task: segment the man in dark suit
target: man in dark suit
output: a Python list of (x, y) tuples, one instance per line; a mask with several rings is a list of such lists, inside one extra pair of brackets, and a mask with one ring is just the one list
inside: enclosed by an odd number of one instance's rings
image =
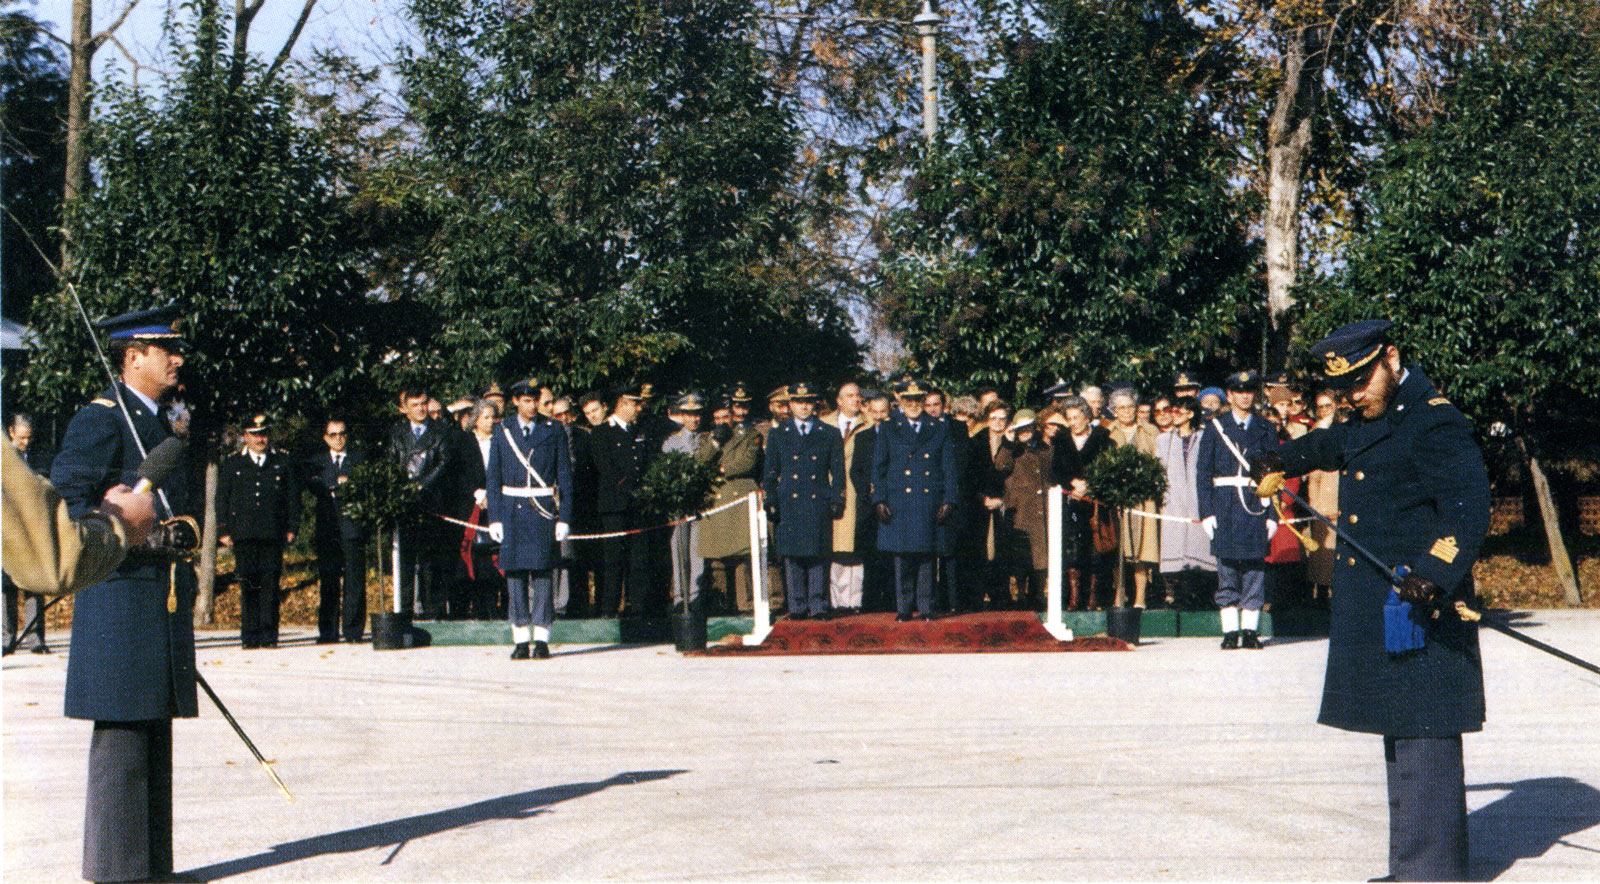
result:
[[(591, 438), (597, 485), (596, 505), (603, 533), (623, 531), (642, 527), (634, 496), (639, 482), (653, 456), (660, 451), (660, 440), (652, 437), (640, 421), (640, 388), (635, 386), (617, 392), (611, 416), (593, 431)], [(625, 616), (634, 617), (665, 611), (665, 597), (657, 598), (651, 591), (651, 572), (648, 539), (639, 533), (602, 540), (603, 567), (599, 589), (600, 617), (616, 616), (626, 594)]]
[(299, 487), (287, 455), (270, 448), (270, 422), (265, 414), (257, 414), (243, 430), (244, 450), (223, 459), (218, 468), (217, 513), (219, 541), (234, 551), (235, 575), (240, 591), (242, 646), (247, 649), (277, 647), (279, 633), (279, 597), (284, 547), (293, 542), (298, 521)]
[[(157, 878), (172, 872), (172, 718), (197, 716), (192, 612), (195, 571), (154, 550), (134, 550), (110, 578), (74, 596), (74, 627), (66, 675), (65, 714), (70, 718), (93, 720), (84, 832), (83, 877), (93, 881), (124, 881)], [(187, 345), (176, 331), (177, 311), (168, 309), (122, 316), (101, 325), (110, 331), (111, 357), (122, 373), (119, 381), (71, 418), (50, 477), (75, 520), (97, 507), (108, 488), (135, 484), (142, 455), (172, 434), (157, 405), (160, 395), (175, 384)], [(162, 487), (165, 510), (186, 513), (188, 485), (181, 470)]]
[(318, 643), (333, 643), (342, 638), (348, 642), (361, 642), (366, 616), (365, 551), (368, 535), (364, 527), (344, 515), (340, 493), (352, 470), (366, 459), (362, 452), (349, 449), (347, 425), (342, 420), (334, 419), (326, 423), (323, 438), (325, 449), (309, 457), (304, 465), (304, 484), (314, 497), (316, 518), (314, 542), (319, 582)]
[(959, 461), (947, 422), (934, 420), (923, 412), (927, 389), (913, 379), (896, 391), (901, 410), (880, 426), (874, 448), (872, 497), (879, 522), (878, 550), (893, 554), (897, 620), (913, 620), (913, 610), (926, 621), (938, 616), (934, 593), (934, 557), (938, 549), (937, 526), (951, 518), (959, 488)]
[[(1419, 367), (1406, 365), (1389, 337), (1391, 322), (1370, 319), (1345, 326), (1311, 349), (1329, 387), (1346, 390), (1358, 416), (1306, 434), (1252, 463), (1251, 476), (1261, 483), (1274, 470), (1297, 476), (1316, 470), (1339, 470), (1339, 529), (1383, 561), (1371, 563), (1341, 541), (1335, 565), (1327, 664), (1319, 722), (1342, 730), (1383, 735), (1390, 815), (1389, 881), (1466, 880), (1470, 869), (1462, 733), (1481, 731), (1485, 717), (1482, 665), (1476, 624), (1456, 617), (1454, 603), (1473, 596), (1472, 569), (1488, 527), (1491, 489), (1470, 421), (1435, 388)], [(1398, 587), (1383, 569), (1398, 570)]]
[(456, 486), (453, 465), (456, 448), (452, 426), (427, 418), (428, 392), (420, 389), (406, 389), (398, 399), (403, 419), (392, 429), (389, 440), (390, 456), (395, 457), (420, 489), (418, 499), (419, 517), (399, 530), (400, 557), (399, 608), (427, 619), (438, 619), (444, 613), (447, 572), (445, 545), (449, 535), (442, 529), (445, 524), (434, 516), (446, 513)]
[(819, 392), (807, 382), (789, 386), (790, 418), (774, 425), (766, 439), (763, 490), (769, 522), (773, 523), (775, 552), (784, 560), (784, 585), (791, 620), (826, 619), (831, 615), (829, 576), (834, 520), (845, 513), (846, 474), (842, 435), (813, 417)]

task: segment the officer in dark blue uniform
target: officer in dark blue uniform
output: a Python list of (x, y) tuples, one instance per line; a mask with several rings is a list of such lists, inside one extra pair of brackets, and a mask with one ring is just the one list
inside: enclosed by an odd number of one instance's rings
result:
[(1248, 466), (1257, 454), (1278, 448), (1277, 433), (1270, 423), (1252, 412), (1259, 382), (1254, 372), (1242, 371), (1229, 376), (1226, 383), (1229, 410), (1206, 421), (1199, 445), (1196, 474), (1199, 512), (1211, 539), (1212, 552), (1217, 557), (1218, 585), (1214, 598), (1219, 608), (1223, 634), (1222, 649), (1259, 649), (1258, 624), (1265, 597), (1265, 560), (1276, 525), (1270, 505), (1254, 494)]
[(897, 620), (911, 621), (914, 609), (925, 620), (937, 617), (933, 588), (934, 555), (937, 550), (937, 525), (951, 518), (959, 489), (960, 473), (956, 447), (947, 422), (933, 420), (923, 411), (928, 389), (913, 379), (896, 390), (901, 409), (880, 427), (873, 451), (872, 498), (879, 521), (878, 550), (894, 555)]
[(538, 413), (539, 389), (525, 381), (513, 385), (510, 392), (515, 413), (497, 424), (490, 446), (485, 481), (490, 537), (500, 543), (499, 568), (506, 575), (514, 646), (511, 659), (529, 659), (531, 639), (533, 658), (548, 658), (549, 629), (554, 619), (553, 570), (560, 560), (560, 543), (568, 538), (574, 491), (572, 464), (564, 427)]
[(1466, 880), (1469, 868), (1461, 733), (1480, 731), (1484, 720), (1484, 694), (1476, 625), (1453, 617), (1453, 602), (1472, 596), (1471, 571), (1488, 527), (1490, 492), (1485, 468), (1469, 422), (1416, 366), (1406, 366), (1389, 337), (1390, 321), (1368, 320), (1345, 326), (1310, 350), (1330, 387), (1346, 389), (1356, 416), (1293, 441), (1252, 469), (1258, 477), (1279, 469), (1293, 476), (1319, 469), (1339, 471), (1339, 529), (1388, 565), (1404, 572), (1399, 586), (1342, 540), (1336, 548), (1328, 659), (1319, 722), (1338, 729), (1384, 735), (1390, 814), (1390, 877), (1395, 880)]
[(831, 615), (829, 578), (833, 520), (843, 515), (845, 506), (846, 471), (842, 437), (814, 416), (819, 393), (811, 384), (802, 382), (788, 387), (790, 417), (777, 422), (767, 435), (763, 487), (769, 521), (774, 523), (774, 551), (783, 558), (785, 591), (791, 619), (826, 619)]
[[(634, 494), (654, 455), (660, 451), (660, 439), (651, 435), (641, 419), (641, 387), (633, 386), (616, 392), (612, 414), (591, 433), (597, 489), (596, 503), (602, 532), (611, 533), (643, 528)], [(665, 598), (657, 599), (650, 592), (650, 564), (648, 538), (641, 534), (630, 534), (601, 540), (603, 563), (598, 588), (600, 617), (615, 617), (626, 593), (626, 605), (621, 615), (631, 618), (655, 614), (665, 609)]]
[[(192, 614), (194, 570), (167, 551), (135, 549), (111, 578), (76, 595), (65, 694), (65, 715), (95, 722), (90, 751), (82, 875), (92, 881), (131, 881), (162, 876), (172, 872), (172, 718), (197, 716)], [(135, 485), (142, 454), (172, 434), (157, 405), (163, 392), (175, 385), (187, 346), (177, 331), (177, 310), (166, 308), (109, 319), (100, 326), (109, 332), (113, 362), (120, 370), (120, 380), (71, 418), (50, 476), (74, 519), (87, 515), (113, 485)], [(174, 514), (184, 514), (188, 499), (181, 470), (161, 489)]]
[(218, 537), (223, 545), (233, 549), (241, 610), (241, 642), (244, 649), (277, 647), (279, 635), (280, 589), (284, 548), (294, 540), (298, 520), (300, 488), (287, 454), (270, 448), (270, 421), (265, 414), (257, 414), (243, 427), (244, 450), (221, 459), (217, 490)]

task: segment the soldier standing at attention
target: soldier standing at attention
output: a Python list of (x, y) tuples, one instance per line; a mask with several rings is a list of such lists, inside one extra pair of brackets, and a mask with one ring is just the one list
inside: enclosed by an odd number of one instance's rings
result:
[(236, 580), (240, 591), (242, 645), (245, 649), (276, 648), (279, 636), (279, 599), (284, 547), (293, 542), (298, 521), (299, 488), (288, 455), (270, 448), (270, 424), (266, 414), (256, 414), (243, 430), (244, 450), (224, 458), (219, 467), (217, 511), (219, 541), (234, 551)]
[(874, 447), (872, 497), (879, 522), (878, 550), (893, 555), (897, 621), (911, 621), (914, 608), (924, 621), (937, 617), (933, 588), (937, 525), (951, 518), (959, 488), (959, 463), (947, 421), (930, 419), (923, 411), (927, 389), (912, 379), (897, 391), (901, 410), (879, 426)]
[[(65, 691), (65, 716), (95, 721), (89, 757), (82, 877), (92, 881), (127, 881), (160, 877), (172, 873), (172, 718), (197, 716), (192, 610), (195, 570), (145, 549), (131, 552), (112, 577), (76, 595)], [(156, 403), (175, 383), (188, 346), (176, 330), (177, 310), (165, 308), (116, 318), (101, 324), (109, 333), (112, 364), (120, 366), (120, 380), (71, 418), (50, 476), (74, 520), (85, 517), (114, 485), (135, 485), (142, 454), (172, 434)], [(180, 470), (162, 489), (174, 512), (184, 514), (188, 492)]]
[[(639, 424), (641, 396), (637, 386), (618, 391), (614, 401), (612, 414), (591, 435), (597, 486), (597, 508), (603, 532), (612, 533), (642, 527), (635, 499), (636, 488), (650, 461), (659, 450), (659, 440), (653, 446), (648, 431)], [(625, 584), (627, 607), (621, 612), (624, 617), (642, 617), (660, 607), (648, 592), (650, 568), (647, 539), (640, 533), (602, 539), (603, 568), (598, 590), (600, 609), (597, 616), (608, 618), (616, 615), (623, 601)]]
[[(750, 566), (750, 537), (748, 513), (745, 508), (735, 507), (707, 517), (701, 532), (700, 552), (711, 566), (713, 583), (722, 600), (722, 609), (729, 612), (748, 612), (753, 606)], [(719, 448), (717, 462), (723, 481), (717, 488), (714, 504), (719, 506), (746, 496), (760, 488), (763, 438), (749, 422), (750, 391), (744, 384), (735, 384), (729, 394), (729, 406), (734, 420)]]
[(1259, 482), (1275, 471), (1298, 476), (1317, 469), (1339, 471), (1339, 529), (1400, 574), (1400, 585), (1343, 541), (1336, 547), (1328, 657), (1319, 722), (1338, 729), (1383, 735), (1390, 811), (1389, 877), (1398, 881), (1467, 880), (1469, 858), (1462, 733), (1481, 731), (1485, 716), (1482, 668), (1476, 624), (1455, 617), (1453, 603), (1473, 596), (1471, 572), (1489, 523), (1490, 485), (1470, 421), (1440, 393), (1418, 367), (1405, 365), (1390, 338), (1391, 322), (1367, 319), (1341, 328), (1311, 349), (1330, 388), (1345, 389), (1358, 414), (1350, 420), (1311, 432), (1252, 464)]
[(1259, 649), (1258, 622), (1265, 599), (1265, 560), (1276, 524), (1270, 504), (1254, 496), (1246, 465), (1260, 454), (1278, 448), (1277, 433), (1267, 421), (1253, 414), (1258, 382), (1255, 372), (1241, 371), (1229, 376), (1225, 382), (1229, 411), (1207, 420), (1197, 456), (1198, 506), (1203, 525), (1211, 537), (1211, 549), (1217, 560), (1218, 586), (1214, 598), (1220, 610), (1223, 649)]
[(514, 645), (511, 659), (530, 659), (529, 641), (533, 641), (532, 658), (548, 658), (549, 629), (554, 619), (553, 570), (560, 560), (559, 545), (570, 533), (570, 510), (573, 499), (572, 463), (564, 428), (538, 412), (541, 390), (522, 380), (511, 387), (510, 394), (516, 413), (500, 422), (490, 444), (485, 485), (490, 538), (500, 544), (499, 567), (506, 577)]
[(791, 620), (826, 619), (830, 616), (829, 574), (833, 521), (843, 514), (846, 482), (843, 443), (840, 434), (813, 417), (819, 393), (812, 385), (802, 382), (788, 388), (790, 418), (774, 425), (767, 438), (763, 489), (769, 521), (774, 524), (774, 549), (784, 560), (784, 580)]

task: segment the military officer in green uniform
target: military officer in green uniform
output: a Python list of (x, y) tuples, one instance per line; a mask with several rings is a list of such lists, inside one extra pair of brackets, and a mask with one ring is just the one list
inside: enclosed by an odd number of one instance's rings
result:
[[(750, 571), (750, 554), (749, 512), (744, 507), (733, 507), (706, 518), (700, 536), (700, 554), (707, 560), (714, 590), (721, 598), (723, 610), (749, 612), (753, 605)], [(718, 487), (714, 506), (720, 506), (748, 496), (752, 492), (759, 490), (764, 439), (750, 421), (750, 407), (753, 401), (750, 389), (742, 383), (733, 385), (727, 396), (734, 421), (717, 452), (716, 462), (723, 481)]]
[[(1259, 481), (1279, 470), (1295, 476), (1319, 469), (1339, 471), (1339, 530), (1382, 561), (1369, 561), (1342, 539), (1336, 546), (1328, 659), (1319, 721), (1337, 729), (1383, 735), (1390, 811), (1389, 878), (1396, 881), (1465, 880), (1469, 872), (1462, 734), (1481, 730), (1485, 718), (1482, 671), (1476, 625), (1454, 617), (1453, 602), (1472, 597), (1471, 570), (1488, 527), (1490, 492), (1486, 471), (1468, 419), (1440, 393), (1417, 366), (1405, 364), (1390, 338), (1391, 322), (1367, 319), (1341, 328), (1312, 349), (1328, 386), (1345, 390), (1358, 414), (1352, 420), (1311, 432), (1256, 460), (1251, 472)], [(1397, 586), (1383, 567), (1393, 568), (1400, 578)]]

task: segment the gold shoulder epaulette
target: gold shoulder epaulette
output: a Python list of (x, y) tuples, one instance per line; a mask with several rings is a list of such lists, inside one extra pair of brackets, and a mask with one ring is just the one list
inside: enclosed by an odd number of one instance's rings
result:
[(98, 397), (92, 400), (92, 404), (98, 405), (110, 408), (114, 408), (116, 403), (109, 399), (101, 397)]
[(1445, 397), (1441, 396), (1430, 399), (1427, 404), (1431, 406), (1435, 406), (1449, 404), (1449, 400)]

